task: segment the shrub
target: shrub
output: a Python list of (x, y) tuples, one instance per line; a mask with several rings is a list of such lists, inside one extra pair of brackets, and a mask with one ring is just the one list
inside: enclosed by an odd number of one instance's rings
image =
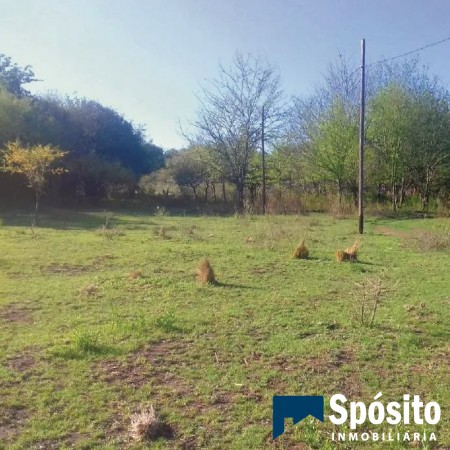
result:
[(384, 284), (385, 273), (382, 272), (381, 276), (376, 278), (366, 278), (360, 283), (355, 283), (359, 290), (356, 297), (359, 299), (359, 312), (357, 313), (358, 319), (361, 324), (362, 325), (371, 327), (375, 320), (375, 318), (382, 296), (386, 291)]

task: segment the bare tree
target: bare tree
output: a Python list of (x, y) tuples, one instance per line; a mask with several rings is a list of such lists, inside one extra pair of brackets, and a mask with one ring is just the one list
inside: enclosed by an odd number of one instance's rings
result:
[(282, 125), (283, 113), (282, 96), (279, 77), (274, 68), (260, 59), (250, 55), (244, 56), (237, 52), (229, 69), (219, 65), (219, 77), (212, 81), (208, 87), (202, 87), (199, 97), (200, 105), (197, 120), (194, 124), (198, 132), (195, 138), (196, 142), (212, 149), (216, 156), (222, 172), (236, 188), (236, 201), (238, 210), (242, 210), (244, 203), (244, 191), (251, 158), (257, 151), (261, 140), (261, 120), (264, 106), (265, 137), (269, 142), (277, 136)]

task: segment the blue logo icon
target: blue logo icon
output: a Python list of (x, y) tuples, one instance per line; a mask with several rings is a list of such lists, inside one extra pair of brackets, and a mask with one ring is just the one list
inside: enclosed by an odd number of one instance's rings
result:
[(324, 396), (273, 396), (273, 439), (275, 439), (284, 433), (284, 422), (285, 418), (292, 418), (294, 425), (301, 421), (310, 415), (322, 422), (324, 421)]

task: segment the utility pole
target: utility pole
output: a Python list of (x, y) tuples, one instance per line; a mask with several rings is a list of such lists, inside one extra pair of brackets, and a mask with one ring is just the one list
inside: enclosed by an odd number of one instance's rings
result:
[(262, 163), (262, 213), (265, 214), (266, 210), (266, 178), (265, 155), (265, 139), (264, 135), (265, 121), (265, 109), (264, 104), (262, 108), (261, 131), (262, 129), (261, 138)]
[(361, 81), (360, 104), (360, 113), (359, 136), (359, 172), (358, 195), (359, 230), (359, 234), (363, 234), (364, 230), (364, 205), (363, 201), (364, 185), (364, 148), (365, 136), (364, 131), (365, 109), (365, 39), (361, 39)]

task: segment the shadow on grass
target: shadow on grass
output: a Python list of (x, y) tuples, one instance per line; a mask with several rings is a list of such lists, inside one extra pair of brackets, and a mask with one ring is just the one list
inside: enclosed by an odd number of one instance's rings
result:
[(87, 349), (83, 349), (73, 345), (69, 345), (64, 347), (60, 347), (50, 350), (51, 356), (64, 359), (73, 360), (77, 360), (88, 359), (97, 357), (110, 356), (120, 356), (123, 352), (114, 347), (105, 345), (93, 345)]
[(375, 266), (379, 266), (382, 264), (361, 260), (357, 260), (354, 264), (366, 265)]
[(216, 282), (210, 283), (211, 286), (228, 288), (243, 289), (261, 290), (261, 288), (260, 287), (250, 286), (238, 284), (230, 283), (226, 283), (218, 281), (214, 281)]
[[(39, 214), (39, 219), (37, 228), (49, 228), (61, 230), (96, 230), (108, 223), (112, 226), (119, 226), (124, 229), (136, 230), (137, 229), (144, 229), (157, 224), (158, 217), (156, 217), (152, 214), (139, 213), (128, 211), (127, 214), (130, 218), (119, 217), (115, 214), (121, 214), (120, 212), (105, 210), (78, 211), (55, 209), (46, 209)], [(29, 212), (22, 210), (0, 212), (0, 218), (4, 226), (24, 227), (29, 228), (32, 223), (33, 215)]]

